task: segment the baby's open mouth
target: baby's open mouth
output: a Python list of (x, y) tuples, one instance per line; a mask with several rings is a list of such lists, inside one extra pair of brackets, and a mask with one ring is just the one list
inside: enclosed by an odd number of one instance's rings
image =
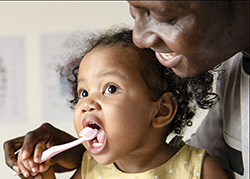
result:
[(95, 124), (97, 123), (92, 122), (88, 124), (88, 128), (89, 126), (90, 128), (99, 130), (100, 129), (99, 125)]
[(92, 147), (97, 148), (103, 147), (105, 143), (106, 139), (106, 137), (105, 133), (101, 127), (97, 124), (93, 122), (92, 122), (88, 124), (88, 128), (89, 127), (93, 129), (97, 129), (98, 131), (98, 133), (96, 137), (90, 141), (89, 141)]

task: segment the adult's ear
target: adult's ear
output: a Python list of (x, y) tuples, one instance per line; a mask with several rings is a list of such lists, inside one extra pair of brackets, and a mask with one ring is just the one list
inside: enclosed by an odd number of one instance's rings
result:
[(153, 120), (152, 121), (152, 125), (154, 128), (158, 128), (163, 127), (169, 124), (173, 119), (176, 113), (178, 106), (177, 102), (174, 100), (173, 93), (169, 92), (163, 94), (157, 102), (158, 111)]

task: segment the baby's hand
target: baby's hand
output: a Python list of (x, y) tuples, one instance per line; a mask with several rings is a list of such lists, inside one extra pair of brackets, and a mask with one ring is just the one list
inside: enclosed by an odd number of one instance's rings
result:
[(26, 159), (23, 158), (23, 151), (22, 147), (18, 155), (18, 159), (17, 162), (20, 173), (21, 173), (26, 177), (31, 176), (29, 175), (35, 176), (40, 172), (42, 173), (46, 171), (49, 167), (43, 168), (45, 167), (41, 164), (35, 162), (34, 160), (36, 157), (36, 150), (40, 150), (38, 151), (44, 150), (46, 149), (45, 145), (41, 143), (38, 143), (35, 147), (33, 154), (30, 158)]

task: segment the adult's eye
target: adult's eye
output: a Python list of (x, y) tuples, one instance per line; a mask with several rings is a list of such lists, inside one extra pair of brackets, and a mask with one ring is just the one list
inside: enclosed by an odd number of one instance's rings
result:
[(157, 21), (161, 23), (165, 23), (168, 24), (173, 25), (177, 22), (178, 18), (168, 18), (160, 16), (158, 17), (154, 17)]
[(165, 23), (171, 24), (169, 25), (174, 25), (176, 23), (178, 19), (176, 18), (169, 20)]
[(167, 15), (164, 13), (159, 13), (153, 12), (151, 11), (150, 13), (153, 18), (157, 21), (161, 23), (165, 23), (173, 25), (178, 19), (179, 18), (175, 15)]
[(118, 88), (114, 85), (107, 85), (105, 89), (104, 93), (112, 94), (120, 91), (119, 88)]
[(85, 90), (81, 90), (79, 94), (80, 99), (81, 98), (84, 98), (88, 96), (88, 92)]

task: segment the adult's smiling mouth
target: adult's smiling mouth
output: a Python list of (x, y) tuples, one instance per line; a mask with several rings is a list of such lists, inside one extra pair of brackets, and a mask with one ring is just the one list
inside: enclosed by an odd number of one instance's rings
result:
[(177, 53), (173, 52), (171, 53), (160, 53), (161, 55), (164, 59), (169, 60), (177, 55), (175, 54)]
[(174, 52), (169, 53), (165, 53), (155, 52), (157, 58), (160, 63), (165, 66), (171, 68), (177, 67), (178, 64), (180, 64), (181, 60), (183, 56), (184, 55), (178, 54), (177, 54)]

